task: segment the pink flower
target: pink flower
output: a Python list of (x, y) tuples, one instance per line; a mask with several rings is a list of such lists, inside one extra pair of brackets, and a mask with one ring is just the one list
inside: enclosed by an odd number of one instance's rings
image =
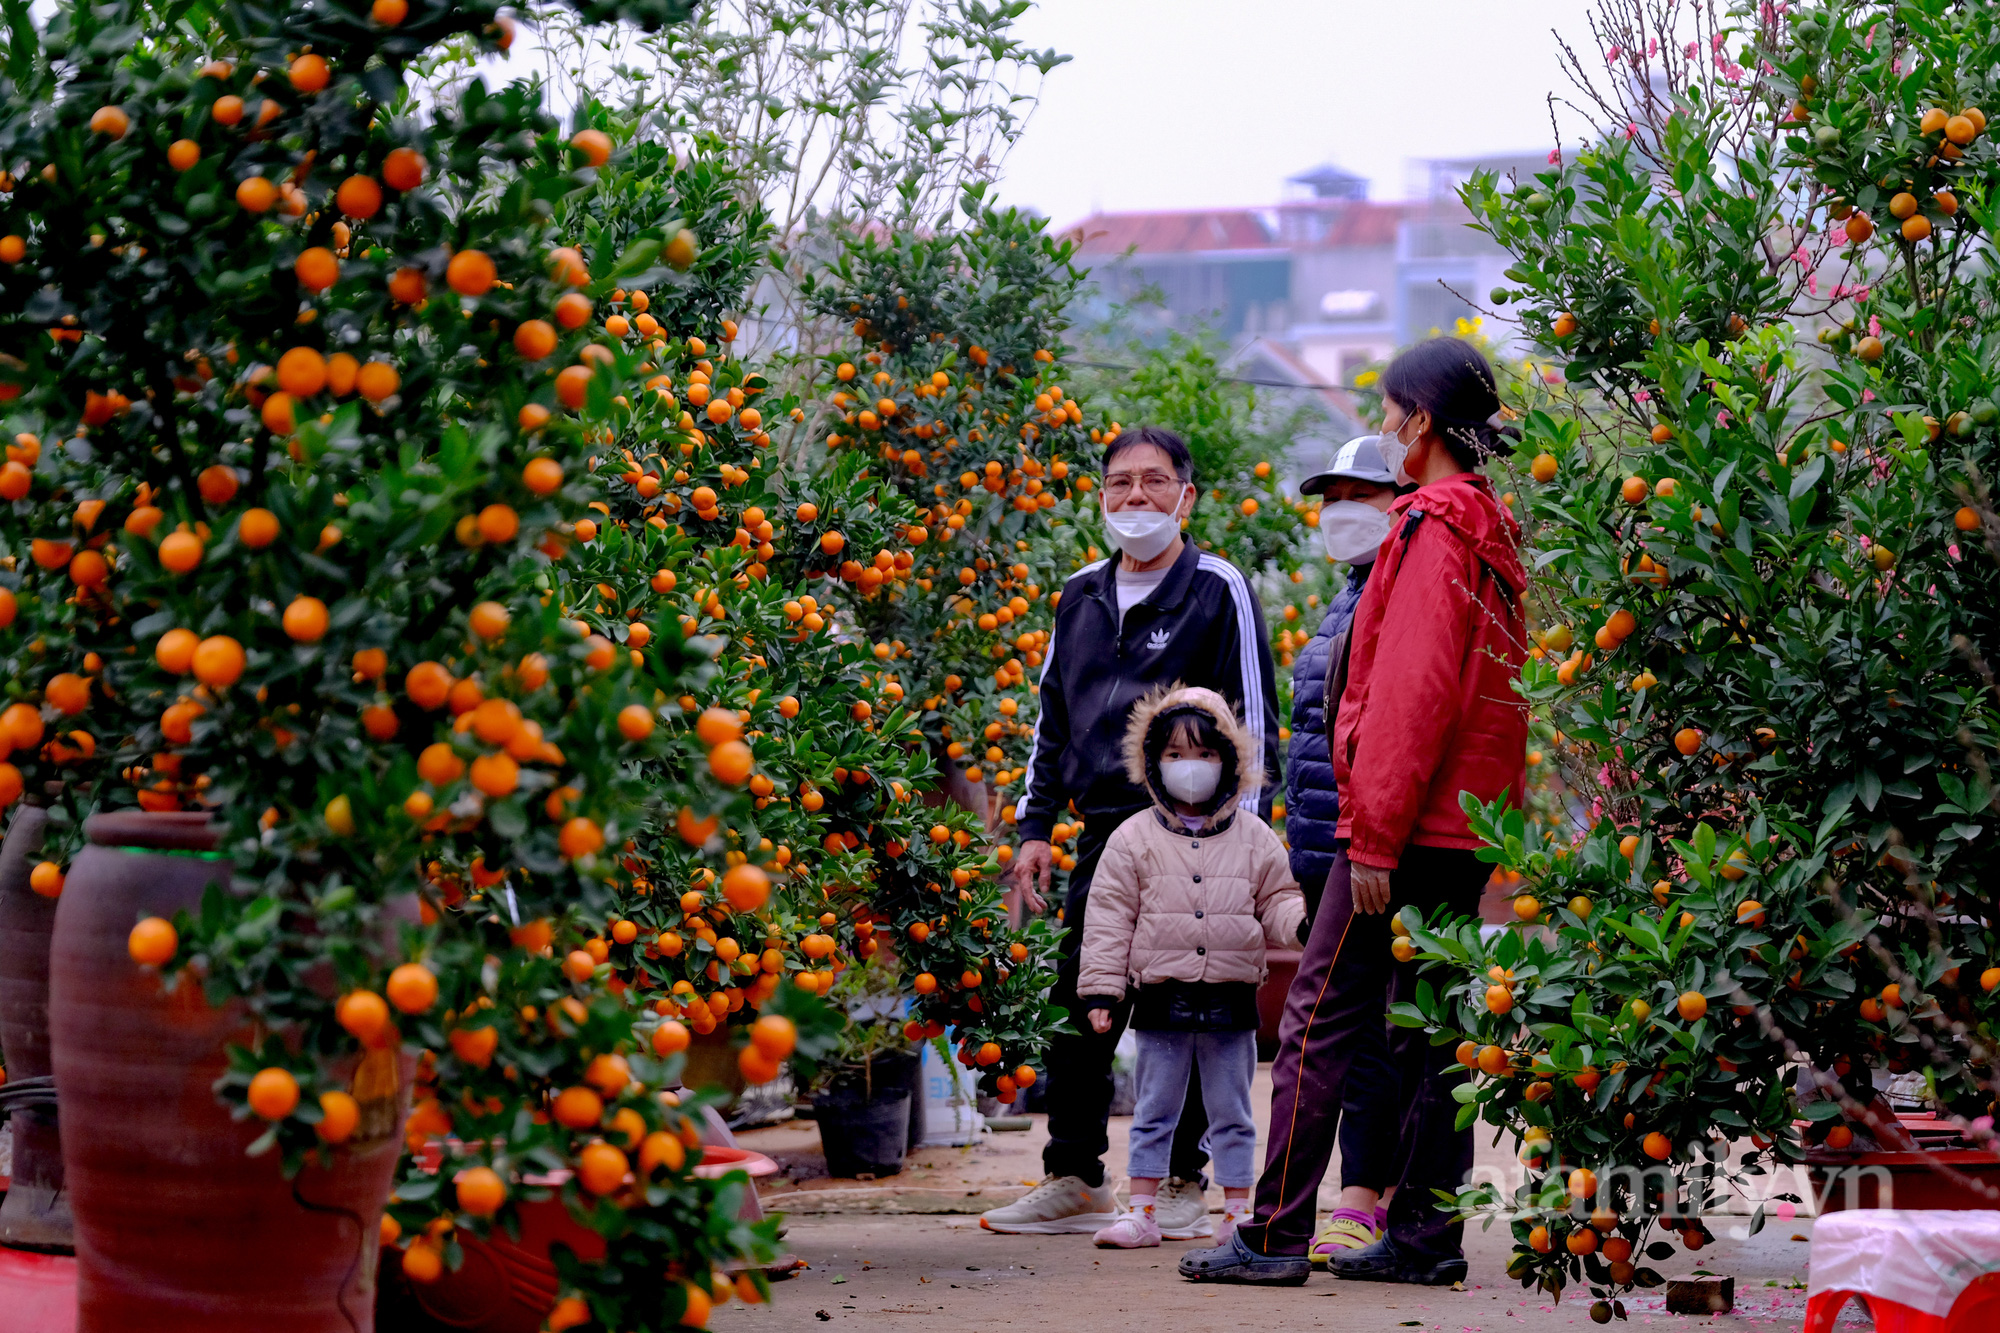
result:
[(1864, 40), (1864, 49), (1872, 50), (1872, 46), (1876, 33), (1878, 25), (1871, 25), (1866, 34)]
[(1776, 72), (1774, 66), (1767, 60), (1760, 60), (1760, 67), (1761, 72), (1768, 75)]
[(1651, 401), (1651, 395), (1649, 390), (1640, 390), (1635, 395), (1635, 401), (1642, 404), (1647, 403)]
[(1868, 299), (1870, 288), (1867, 284), (1851, 288), (1849, 294), (1854, 301), (1864, 301)]
[(1812, 272), (1808, 274), (1807, 283), (1809, 293), (1815, 297), (1818, 297), (1818, 285), (1816, 272)]
[(1719, 32), (1712, 34), (1710, 44), (1712, 51), (1719, 51), (1723, 48), (1725, 41), (1725, 37), (1723, 33)]
[(1871, 315), (1868, 326), (1870, 335), (1879, 338), (1882, 331), (1879, 317)]
[(1639, 130), (1635, 121), (1629, 122), (1624, 132), (1626, 139), (1631, 140), (1637, 137)]
[(1870, 550), (1871, 540), (1867, 535), (1860, 535), (1857, 539), (1859, 548), (1864, 551)]
[(1810, 257), (1803, 243), (1788, 257), (1804, 267), (1810, 267)]
[(1948, 545), (1948, 554), (1951, 559), (1957, 562), (1961, 557), (1960, 547), (1955, 543)]
[(1560, 148), (1550, 150), (1547, 158), (1548, 164), (1557, 164), (1561, 161)]
[(1892, 73), (1899, 76), (1902, 72), (1902, 62), (1899, 56), (1892, 58)]
[(1730, 424), (1730, 413), (1725, 409), (1718, 411), (1716, 418), (1717, 426), (1726, 427)]
[(1683, 49), (1684, 56), (1691, 59), (1697, 56), (1699, 49), (1699, 43), (1695, 41), (1689, 41)]
[(1872, 389), (1864, 388), (1861, 400), (1864, 405), (1875, 400), (1875, 396)]
[(1616, 61), (1623, 52), (1623, 48), (1618, 45), (1614, 45), (1606, 51), (1605, 56), (1607, 62)]
[(1657, 38), (1649, 39), (1646, 50), (1646, 54), (1649, 58), (1654, 56), (1658, 53), (1659, 45)]

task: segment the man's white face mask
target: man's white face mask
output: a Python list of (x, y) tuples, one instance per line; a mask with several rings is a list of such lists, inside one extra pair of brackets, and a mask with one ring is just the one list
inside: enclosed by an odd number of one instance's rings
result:
[(1349, 565), (1373, 562), (1392, 525), (1387, 513), (1361, 501), (1347, 500), (1326, 503), (1320, 511), (1319, 528), (1327, 552), (1332, 559)]
[(1180, 521), (1175, 512), (1130, 509), (1114, 512), (1106, 508), (1102, 515), (1110, 538), (1122, 552), (1143, 563), (1158, 557), (1171, 546), (1179, 532)]

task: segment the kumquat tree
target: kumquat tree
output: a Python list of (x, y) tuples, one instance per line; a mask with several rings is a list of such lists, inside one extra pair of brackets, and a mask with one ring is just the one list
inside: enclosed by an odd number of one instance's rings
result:
[[(187, 911), (132, 922), (129, 964), (246, 1019), (216, 1090), (278, 1172), (348, 1170), (403, 1134), (412, 1152), (381, 1228), (410, 1282), (438, 1281), (470, 1238), (518, 1227), (517, 1210), (553, 1198), (600, 1239), (588, 1261), (565, 1248), (549, 1325), (645, 1329), (697, 1324), (727, 1291), (761, 1299), (762, 1281), (721, 1269), (769, 1255), (773, 1232), (737, 1221), (741, 1186), (695, 1177), (699, 1137), (673, 1087), (684, 1032), (635, 1004), (604, 938), (625, 945), (648, 830), (679, 829), (691, 859), (713, 855), (723, 901), (743, 915), (766, 906), (770, 875), (698, 829), (749, 823), (751, 748), (688, 700), (717, 677), (718, 648), (669, 621), (647, 636), (590, 561), (611, 502), (616, 440), (649, 378), (682, 381), (727, 328), (679, 273), (725, 263), (664, 217), (607, 237), (584, 218), (606, 185), (613, 141), (597, 127), (563, 132), (530, 84), (466, 83), (457, 101), (418, 117), (404, 82), (408, 62), (444, 39), (504, 48), (512, 28), (493, 6), (383, 0), (364, 14), (330, 4), (273, 11), (114, 4), (57, 10), (43, 28), (13, 17), (6, 59), (8, 189), (0, 203), (1, 375), (13, 442), (2, 491), (9, 801), (29, 782), (62, 781), (100, 810), (207, 811), (234, 875)], [(822, 1012), (779, 995), (746, 1049), (769, 1063), (825, 1048)], [(603, 546), (635, 568), (700, 563), (687, 534), (606, 528)], [(670, 288), (668, 335), (645, 348), (622, 335), (662, 316), (595, 318), (597, 302), (640, 308), (646, 286)], [(640, 197), (678, 164), (640, 151), (608, 176)], [(580, 5), (580, 14), (656, 25), (683, 17), (675, 4)], [(185, 19), (208, 35), (199, 53), (133, 42)], [(366, 1238), (346, 1286), (369, 1291), (375, 1250)], [(704, 198), (700, 168), (689, 166), (676, 203)], [(62, 846), (37, 878), (61, 893)], [(676, 416), (656, 439), (694, 440)]]
[(1823, 1172), (1900, 1133), (1870, 1073), (1919, 1076), (1920, 1095), (1977, 1142), (1994, 1108), (1991, 1041), (2000, 971), (1990, 887), (1995, 712), (1987, 661), (1992, 400), (1990, 275), (1970, 258), (1984, 244), (1996, 159), (1982, 127), (1996, 33), (1981, 8), (1937, 3), (1747, 9), (1720, 20), (1693, 6), (1604, 5), (1598, 19), (1613, 77), (1605, 132), (1527, 181), (1473, 180), (1464, 193), (1477, 225), (1514, 253), (1506, 285), (1493, 293), (1567, 379), (1522, 395), (1524, 441), (1506, 475), (1534, 557), (1536, 629), (1524, 689), (1555, 734), (1552, 759), (1588, 808), (1580, 828), (1559, 828), (1498, 806), (1470, 810), (1491, 862), (1518, 880), (1520, 928), (1486, 942), (1472, 925), (1402, 920), (1397, 954), (1434, 960), (1430, 985), (1395, 1021), (1429, 1027), (1468, 1069), (1461, 1114), (1517, 1136), (1525, 1184), (1470, 1186), (1455, 1202), (1468, 1215), (1508, 1221), (1518, 1246), (1509, 1273), (1556, 1294), (1579, 1282), (1594, 1292), (1593, 1319), (1623, 1318), (1625, 1292), (1662, 1281), (1656, 1263), (1713, 1239), (1700, 1216), (1731, 1190), (1764, 1207), (1795, 1202), (1769, 1184), (1774, 1168), (1807, 1160)]
[[(725, 322), (715, 351), (699, 340), (677, 352), (639, 317), (613, 311), (602, 322), (607, 335), (644, 344), (658, 366), (670, 352), (689, 362), (683, 380), (661, 370), (629, 408), (616, 403), (601, 436), (622, 461), (609, 483), (608, 525), (576, 550), (563, 572), (607, 632), (643, 644), (662, 634), (708, 656), (701, 684), (672, 701), (711, 749), (710, 773), (725, 786), (747, 787), (753, 811), (723, 827), (712, 808), (684, 806), (645, 826), (622, 863), (629, 875), (607, 947), (622, 979), (668, 992), (654, 1002), (674, 1043), (712, 1031), (727, 1013), (753, 1014), (787, 978), (823, 995), (843, 968), (878, 955), (877, 927), (888, 931), (899, 976), (918, 1001), (907, 1027), (911, 1039), (936, 1038), (955, 1027), (961, 1051), (1006, 1101), (1029, 1082), (1048, 1028), (1036, 981), (1052, 964), (1053, 943), (1043, 926), (1016, 937), (1006, 930), (984, 826), (923, 799), (934, 780), (933, 760), (895, 661), (908, 650), (848, 618), (856, 598), (906, 578), (924, 533), (915, 510), (853, 458), (804, 474), (767, 464), (767, 410), (794, 427), (792, 404), (768, 402), (768, 381), (726, 351), (737, 330)], [(777, 1071), (753, 1044), (741, 1056), (746, 1077), (764, 1082)], [(777, 911), (757, 918), (769, 877), (753, 856), (778, 877)], [(720, 902), (702, 849), (721, 850)], [(652, 297), (614, 290), (612, 305), (652, 304)], [(689, 219), (699, 211), (684, 197), (663, 208)], [(708, 230), (694, 273), (723, 233)], [(737, 899), (743, 883), (754, 885), (747, 908)]]

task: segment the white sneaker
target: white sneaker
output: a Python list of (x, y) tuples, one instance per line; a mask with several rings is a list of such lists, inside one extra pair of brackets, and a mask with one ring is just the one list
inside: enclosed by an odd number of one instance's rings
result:
[(1096, 1232), (1093, 1239), (1096, 1247), (1129, 1249), (1160, 1246), (1162, 1239), (1162, 1231), (1154, 1215), (1147, 1212), (1128, 1210), (1110, 1225)]
[(990, 1210), (980, 1217), (980, 1227), (997, 1233), (1043, 1235), (1097, 1232), (1119, 1219), (1120, 1214), (1109, 1184), (1091, 1187), (1075, 1176), (1048, 1176), (1025, 1196), (1010, 1205)]
[(1208, 1237), (1213, 1234), (1213, 1228), (1200, 1182), (1171, 1177), (1161, 1183), (1157, 1191), (1154, 1217), (1161, 1236), (1167, 1239), (1184, 1240)]

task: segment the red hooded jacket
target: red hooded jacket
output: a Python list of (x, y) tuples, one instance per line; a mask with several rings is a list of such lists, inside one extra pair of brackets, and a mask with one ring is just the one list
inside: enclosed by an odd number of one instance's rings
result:
[(1357, 864), (1394, 869), (1406, 844), (1462, 849), (1479, 847), (1459, 803), (1460, 792), (1470, 791), (1481, 802), (1523, 793), (1529, 710), (1514, 687), (1527, 652), (1522, 599), (1527, 580), (1516, 551), (1519, 525), (1496, 501), (1486, 479), (1466, 472), (1424, 486), (1391, 507), (1392, 528), (1354, 617), (1348, 672), (1334, 728), (1333, 759), (1342, 804), (1336, 835), (1349, 840), (1348, 855)]

